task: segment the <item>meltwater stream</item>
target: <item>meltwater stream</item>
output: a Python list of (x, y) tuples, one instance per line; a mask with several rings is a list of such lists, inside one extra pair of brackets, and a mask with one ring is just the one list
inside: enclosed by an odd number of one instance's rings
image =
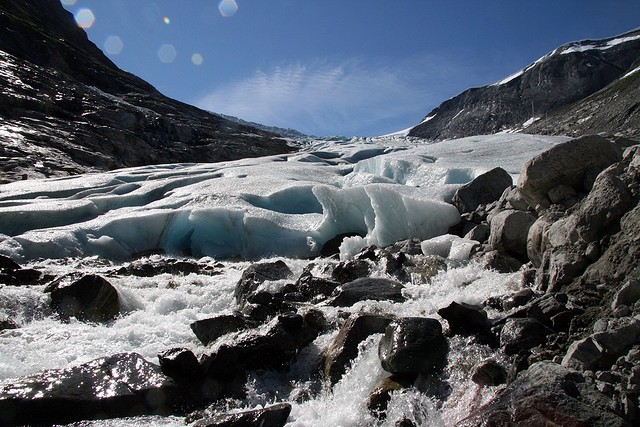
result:
[[(188, 326), (194, 321), (232, 310), (235, 306), (233, 289), (248, 262), (218, 262), (210, 258), (199, 259), (198, 263), (213, 266), (214, 275), (191, 274), (178, 276), (166, 274), (145, 278), (130, 276), (109, 277), (105, 274), (114, 270), (114, 265), (95, 258), (50, 260), (33, 263), (29, 266), (57, 275), (79, 271), (103, 274), (116, 286), (123, 302), (124, 314), (108, 326), (77, 322), (63, 323), (52, 314), (41, 287), (4, 287), (0, 289), (0, 306), (4, 314), (16, 320), (22, 327), (0, 333), (0, 380), (39, 372), (44, 369), (74, 366), (104, 356), (124, 352), (137, 352), (153, 363), (157, 363), (157, 354), (169, 348), (186, 347), (199, 354), (205, 351)], [(303, 350), (288, 370), (252, 372), (248, 384), (246, 409), (281, 401), (290, 402), (293, 406), (288, 426), (352, 426), (393, 425), (394, 421), (404, 416), (422, 426), (452, 425), (494, 394), (491, 388), (479, 389), (470, 379), (472, 366), (491, 355), (490, 349), (476, 344), (472, 345), (463, 338), (451, 338), (446, 380), (452, 391), (445, 402), (431, 401), (426, 395), (410, 391), (394, 395), (388, 408), (387, 423), (377, 421), (366, 408), (367, 397), (379, 381), (389, 375), (381, 368), (377, 353), (380, 335), (373, 335), (361, 345), (359, 355), (343, 379), (329, 393), (315, 374), (322, 351), (337, 333), (337, 326)], [(519, 289), (518, 274), (502, 274), (485, 270), (473, 263), (442, 272), (424, 284), (418, 277), (405, 284), (406, 303), (363, 301), (346, 310), (353, 312), (382, 313), (410, 316), (438, 317), (436, 310), (454, 301), (478, 304), (492, 296), (500, 296)], [(80, 422), (75, 426), (123, 426), (140, 425), (175, 426), (184, 425), (184, 418), (156, 416)], [(300, 274), (308, 261), (280, 258), (296, 273)], [(338, 324), (338, 307), (319, 307), (334, 324)], [(383, 276), (381, 271), (373, 274)]]

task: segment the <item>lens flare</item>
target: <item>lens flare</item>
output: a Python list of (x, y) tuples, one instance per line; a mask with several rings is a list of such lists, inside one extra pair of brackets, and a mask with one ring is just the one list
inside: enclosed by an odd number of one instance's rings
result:
[(191, 58), (192, 63), (195, 65), (201, 65), (203, 62), (203, 56), (199, 53), (194, 53)]
[(75, 19), (79, 27), (84, 28), (89, 28), (93, 25), (95, 21), (95, 17), (92, 11), (86, 8), (81, 8), (83, 9), (79, 9), (75, 15)]
[(175, 48), (172, 44), (163, 44), (159, 49), (157, 54), (161, 62), (166, 64), (171, 63), (174, 61), (177, 55), (177, 52)]
[(223, 17), (230, 17), (234, 15), (237, 11), (238, 10), (238, 6), (235, 0), (221, 0), (219, 4), (218, 8), (220, 12)]
[(168, 25), (169, 25), (171, 21), (170, 20), (168, 17), (164, 17), (163, 20), (164, 23)]
[(122, 40), (117, 36), (109, 36), (104, 43), (104, 49), (107, 54), (112, 55), (117, 55), (121, 53), (124, 47)]

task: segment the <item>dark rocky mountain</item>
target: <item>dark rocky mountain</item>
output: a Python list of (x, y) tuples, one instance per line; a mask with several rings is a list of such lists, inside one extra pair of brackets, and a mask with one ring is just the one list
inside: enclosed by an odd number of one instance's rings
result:
[(211, 162), (289, 152), (294, 149), (275, 133), (240, 124), (166, 97), (140, 78), (119, 69), (88, 39), (86, 33), (77, 26), (72, 15), (63, 8), (58, 0), (3, 0), (0, 4), (0, 153), (1, 183), (18, 179), (68, 175), (91, 171), (152, 164), (184, 162)]
[[(597, 132), (614, 133), (629, 136), (638, 136), (638, 74), (626, 75), (639, 65), (640, 53), (640, 29), (619, 36), (598, 40), (586, 40), (567, 44), (558, 48), (522, 70), (492, 85), (470, 89), (446, 101), (427, 115), (424, 120), (409, 132), (410, 136), (439, 140), (506, 131), (520, 131), (526, 128), (526, 133), (541, 133), (582, 135)], [(528, 126), (538, 118), (544, 118), (533, 126)]]

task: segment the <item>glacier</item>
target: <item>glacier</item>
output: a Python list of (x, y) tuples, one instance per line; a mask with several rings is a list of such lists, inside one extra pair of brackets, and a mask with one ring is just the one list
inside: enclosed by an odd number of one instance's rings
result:
[(50, 258), (98, 256), (112, 260), (128, 260), (144, 254), (161, 253), (199, 257), (256, 259), (274, 256), (309, 258), (317, 256), (325, 243), (340, 234), (349, 233), (360, 237), (343, 248), (343, 258), (356, 247), (371, 245), (383, 247), (406, 238), (429, 239), (443, 234), (460, 220), (457, 210), (448, 203), (458, 187), (498, 165), (517, 178), (524, 161), (567, 138), (509, 134), (473, 137), (436, 143), (420, 143), (400, 137), (374, 138), (356, 138), (349, 141), (319, 141), (306, 145), (302, 151), (291, 154), (210, 164), (177, 164), (139, 167), (73, 177), (16, 182), (0, 186), (0, 253), (21, 261)]

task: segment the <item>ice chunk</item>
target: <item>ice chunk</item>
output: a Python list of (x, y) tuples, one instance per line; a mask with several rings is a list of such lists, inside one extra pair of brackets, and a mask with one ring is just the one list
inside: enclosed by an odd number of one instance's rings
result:
[(435, 255), (456, 260), (468, 260), (474, 248), (478, 247), (480, 243), (474, 240), (466, 239), (450, 234), (446, 234), (426, 240), (421, 243), (421, 248), (424, 255)]

